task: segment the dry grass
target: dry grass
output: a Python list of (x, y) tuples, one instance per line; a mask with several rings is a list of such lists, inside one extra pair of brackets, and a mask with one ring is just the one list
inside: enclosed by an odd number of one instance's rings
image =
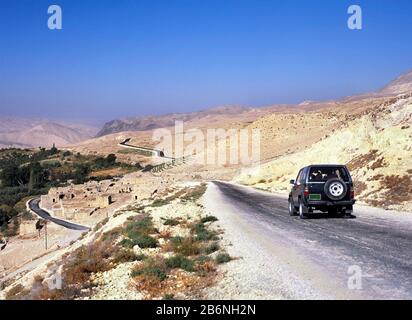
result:
[(25, 289), (21, 284), (18, 284), (10, 289), (6, 294), (5, 299), (8, 300), (22, 300), (28, 298), (26, 297), (30, 295), (30, 290)]
[(199, 244), (192, 236), (189, 236), (184, 238), (178, 237), (171, 238), (170, 243), (171, 250), (178, 254), (180, 254), (184, 256), (192, 256), (197, 255), (201, 252), (201, 248)]
[(378, 150), (371, 150), (369, 153), (361, 155), (357, 157), (356, 157), (346, 164), (346, 165), (350, 171), (354, 171), (359, 169), (366, 168), (369, 163), (376, 160), (379, 157)]

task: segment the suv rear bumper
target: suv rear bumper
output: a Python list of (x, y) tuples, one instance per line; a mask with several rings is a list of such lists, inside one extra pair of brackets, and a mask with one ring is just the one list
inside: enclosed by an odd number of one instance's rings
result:
[(355, 204), (356, 200), (352, 200), (336, 201), (320, 201), (306, 200), (307, 207), (308, 206), (346, 206), (350, 206)]

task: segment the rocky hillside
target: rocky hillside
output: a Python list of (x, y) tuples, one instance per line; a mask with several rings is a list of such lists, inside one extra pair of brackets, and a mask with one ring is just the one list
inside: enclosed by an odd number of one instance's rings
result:
[(397, 94), (406, 93), (412, 91), (412, 71), (409, 72), (400, 76), (389, 84), (382, 90), (380, 92), (381, 94), (385, 94), (389, 95), (392, 94)]
[[(286, 192), (290, 189), (289, 180), (294, 179), (299, 168), (315, 163), (332, 163), (347, 164), (351, 171), (355, 182), (355, 189), (358, 199), (368, 204), (400, 210), (412, 211), (412, 169), (411, 165), (412, 143), (412, 94), (391, 98), (379, 105), (371, 105), (356, 116), (342, 118), (334, 124), (332, 119), (323, 123), (326, 127), (331, 120), (331, 127), (338, 126), (332, 130), (325, 128), (323, 137), (317, 142), (303, 148), (291, 148), (290, 152), (264, 164), (259, 168), (243, 173), (235, 179), (239, 182), (275, 192)], [(312, 135), (301, 129), (300, 134), (301, 139), (305, 140)]]

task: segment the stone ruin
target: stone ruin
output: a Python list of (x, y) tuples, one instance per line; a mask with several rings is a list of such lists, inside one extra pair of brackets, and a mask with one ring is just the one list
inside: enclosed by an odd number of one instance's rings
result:
[(55, 217), (71, 220), (82, 220), (93, 214), (97, 210), (107, 208), (113, 203), (119, 200), (124, 200), (126, 194), (130, 195), (130, 200), (137, 200), (138, 196), (135, 192), (132, 181), (125, 181), (105, 180), (98, 182), (94, 181), (88, 182), (82, 185), (72, 185), (65, 187), (55, 188), (51, 188), (47, 195), (41, 196), (41, 207), (52, 212)]

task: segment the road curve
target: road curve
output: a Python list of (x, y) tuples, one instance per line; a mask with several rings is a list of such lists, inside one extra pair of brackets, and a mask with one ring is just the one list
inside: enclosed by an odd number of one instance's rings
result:
[(165, 156), (163, 151), (146, 147), (138, 146), (133, 145), (129, 144), (131, 138), (129, 138), (119, 143), (118, 146), (129, 149), (141, 151), (150, 153), (156, 157), (161, 158), (173, 160), (175, 160), (175, 158), (167, 156)]
[(90, 229), (89, 227), (77, 224), (72, 223), (64, 220), (53, 217), (46, 211), (40, 208), (40, 200), (39, 198), (35, 198), (28, 201), (28, 205), (29, 209), (39, 216), (44, 219), (52, 222), (64, 227), (68, 229), (82, 231), (89, 231)]
[[(299, 273), (309, 282), (317, 284), (321, 287), (329, 287), (329, 293), (341, 292), (336, 297), (346, 299), (356, 298), (365, 299), (412, 299), (412, 219), (385, 214), (379, 215), (372, 209), (356, 206), (354, 214), (357, 218), (348, 219), (318, 215), (306, 220), (289, 216), (287, 199), (272, 194), (233, 184), (216, 181), (212, 182), (219, 192), (219, 201), (228, 203), (233, 210), (230, 219), (236, 219), (235, 225), (246, 226), (238, 233), (245, 239), (264, 251), (274, 258), (277, 252), (284, 254), (275, 258), (283, 260), (287, 266)], [(362, 289), (348, 288), (348, 280), (353, 270), (349, 271), (352, 266), (360, 267), (362, 278)]]

